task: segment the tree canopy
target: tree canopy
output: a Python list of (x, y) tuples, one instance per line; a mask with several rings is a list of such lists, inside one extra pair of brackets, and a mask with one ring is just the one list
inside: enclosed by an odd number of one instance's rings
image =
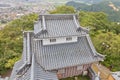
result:
[(2, 73), (6, 72), (7, 69), (11, 69), (16, 61), (20, 59), (22, 52), (23, 43), (21, 42), (23, 42), (22, 31), (25, 30), (32, 30), (33, 28), (34, 21), (37, 20), (38, 16), (37, 14), (32, 14), (24, 16), (19, 19), (14, 20), (6, 25), (4, 29), (0, 30), (0, 74), (4, 74)]
[[(107, 67), (110, 67), (112, 64), (113, 68), (110, 70), (115, 71), (119, 71), (120, 69), (119, 64), (120, 66), (119, 58), (120, 60), (120, 44), (119, 46), (120, 42), (120, 24), (118, 23), (112, 22), (107, 19), (107, 15), (105, 13), (101, 12), (87, 12), (81, 11), (79, 14), (79, 19), (81, 26), (86, 27), (88, 27), (89, 26), (91, 30), (90, 29), (90, 34), (95, 47), (97, 51), (98, 52), (104, 55), (106, 55), (105, 60), (105, 61), (101, 63)], [(114, 63), (115, 62), (117, 63)]]
[[(87, 3), (82, 3), (74, 1), (69, 1), (71, 2), (66, 3), (66, 5), (75, 7), (76, 10), (81, 11), (95, 12), (97, 12), (101, 11), (107, 14), (108, 14), (108, 19), (112, 21), (119, 22), (120, 22), (120, 15), (119, 17), (120, 13), (120, 9), (119, 11), (120, 3), (119, 5), (120, 1), (118, 0), (104, 0), (99, 3), (96, 3), (91, 5), (85, 4)], [(111, 7), (110, 6), (111, 2), (113, 6), (116, 7), (116, 10), (115, 10)], [(99, 0), (95, 0), (93, 1), (97, 1)]]

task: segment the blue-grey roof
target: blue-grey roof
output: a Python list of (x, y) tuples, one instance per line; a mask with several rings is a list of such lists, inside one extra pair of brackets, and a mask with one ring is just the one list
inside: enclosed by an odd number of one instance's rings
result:
[[(32, 76), (31, 71), (31, 67), (29, 67), (29, 68), (24, 74), (18, 75), (17, 76), (16, 80), (31, 80), (31, 74)], [(13, 80), (14, 80), (14, 79), (13, 78)]]
[(45, 80), (58, 80), (57, 75), (55, 72), (50, 71), (46, 71), (42, 68), (41, 67), (39, 64), (35, 63), (34, 72), (35, 70), (34, 76), (34, 80), (40, 80), (38, 79)]
[[(84, 29), (80, 26), (76, 15), (70, 14), (72, 15), (40, 15), (40, 18), (38, 22), (37, 21), (34, 27), (34, 33), (37, 35), (34, 35), (38, 38), (44, 38), (53, 37), (68, 36), (74, 35), (81, 36), (81, 35), (86, 33)], [(44, 19), (41, 17), (44, 16)], [(80, 28), (82, 29), (77, 29)], [(44, 20), (44, 24), (43, 22)]]
[(32, 76), (31, 74), (31, 80), (58, 80), (56, 72), (48, 71), (46, 71), (41, 67), (42, 66), (38, 64), (35, 60), (34, 53), (32, 56), (32, 63), (31, 68), (31, 72)]
[(20, 68), (20, 67), (23, 63), (21, 60), (17, 62), (14, 64), (14, 65), (10, 78), (10, 80), (12, 80), (18, 76), (16, 76), (17, 72), (17, 69)]
[(27, 67), (23, 70), (27, 70), (24, 72), (18, 72), (22, 74), (17, 74), (17, 70), (23, 65), (22, 61), (18, 61), (14, 66), (10, 79), (11, 80), (58, 80), (56, 72), (49, 71), (45, 71), (38, 63), (37, 64), (34, 58), (34, 55), (32, 55), (32, 62), (31, 67), (30, 65), (27, 69)]
[(79, 37), (77, 42), (71, 43), (67, 43), (56, 45), (49, 45), (45, 46), (45, 44), (43, 47), (42, 42), (41, 40), (35, 41), (34, 48), (35, 48), (35, 52), (33, 53), (35, 53), (36, 61), (44, 68), (46, 69), (44, 70), (49, 70), (61, 68), (72, 66), (80, 65), (85, 64), (92, 63), (100, 60), (103, 59), (98, 56), (98, 54), (95, 58), (94, 54), (97, 54), (93, 52), (90, 46), (91, 46), (88, 42), (87, 38), (84, 35), (83, 37)]

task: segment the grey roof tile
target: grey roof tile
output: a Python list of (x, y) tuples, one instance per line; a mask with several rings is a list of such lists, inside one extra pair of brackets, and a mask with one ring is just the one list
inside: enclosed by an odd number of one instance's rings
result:
[(58, 80), (57, 76), (55, 72), (45, 71), (44, 68), (43, 70), (39, 64), (35, 63), (35, 68), (34, 66), (35, 75), (34, 73), (35, 77), (34, 75), (34, 80), (40, 80), (38, 79), (45, 80)]
[(35, 22), (34, 27), (34, 33), (36, 34), (41, 31), (42, 31), (42, 25), (40, 20), (39, 22)]
[(71, 43), (67, 43), (56, 45), (49, 45), (45, 46), (45, 44), (43, 47), (42, 42), (41, 40), (36, 41), (35, 43), (35, 47), (36, 49), (34, 53), (35, 53), (36, 61), (46, 70), (56, 69), (61, 68), (72, 66), (86, 64), (101, 60), (99, 57), (94, 57), (94, 54), (91, 49), (86, 37), (84, 36), (85, 37), (80, 37), (78, 38), (78, 42)]
[[(42, 19), (39, 20), (39, 23), (36, 24), (39, 26), (34, 26), (35, 28), (34, 32), (36, 35), (36, 37), (41, 38), (55, 37), (66, 36), (76, 35), (79, 36), (83, 34), (87, 34), (86, 33), (85, 31), (81, 29), (82, 30), (77, 30), (78, 28), (78, 24), (80, 28), (81, 27), (78, 23), (78, 20), (74, 21), (74, 16), (76, 17), (76, 15), (58, 15), (59, 16), (55, 15), (57, 16), (53, 15), (52, 16), (50, 15), (44, 15), (46, 28), (46, 31), (40, 30), (42, 31), (38, 32), (39, 28), (43, 26), (41, 23), (42, 23)], [(54, 19), (55, 18), (57, 19)]]
[(30, 67), (25, 74), (21, 76), (16, 78), (16, 80), (31, 80), (31, 67)]
[(20, 68), (20, 66), (24, 63), (21, 61), (22, 60), (18, 61), (14, 64), (13, 70), (10, 77), (10, 80), (14, 80), (12, 79), (16, 78), (16, 76), (18, 68)]

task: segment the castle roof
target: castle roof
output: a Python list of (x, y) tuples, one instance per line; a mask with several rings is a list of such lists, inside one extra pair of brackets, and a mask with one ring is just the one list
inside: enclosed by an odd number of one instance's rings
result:
[(57, 37), (70, 36), (74, 35), (72, 36), (76, 35), (79, 36), (83, 34), (86, 34), (84, 33), (88, 31), (87, 30), (82, 28), (79, 24), (77, 15), (73, 14), (51, 14), (47, 15), (41, 15), (39, 16), (39, 20), (35, 23), (34, 32), (35, 33), (37, 38), (46, 38)]
[[(88, 31), (80, 26), (78, 20), (77, 15), (71, 14), (58, 14), (52, 15), (54, 14), (50, 14), (48, 15), (41, 15), (39, 16), (39, 20), (35, 23), (34, 27), (34, 31), (28, 31), (24, 32), (23, 48), (23, 52), (22, 59), (18, 62), (15, 65), (11, 76), (11, 80), (15, 79), (17, 77), (18, 80), (26, 80), (30, 78), (30, 79), (35, 80), (41, 79), (44, 80), (57, 80), (56, 72), (53, 71), (59, 69), (60, 69), (68, 67), (83, 65), (87, 64), (91, 64), (91, 63), (103, 60), (103, 58), (104, 56), (99, 54), (95, 49), (89, 36)], [(70, 36), (75, 36), (77, 37), (77, 41), (75, 42), (66, 43), (47, 45), (43, 45), (43, 40), (46, 39), (55, 38), (68, 37)]]

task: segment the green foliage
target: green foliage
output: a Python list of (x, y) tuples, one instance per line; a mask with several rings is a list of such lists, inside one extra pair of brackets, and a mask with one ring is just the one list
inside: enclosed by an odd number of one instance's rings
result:
[(56, 9), (52, 11), (49, 12), (52, 14), (66, 14), (75, 13), (75, 9), (73, 7), (69, 6), (62, 5), (64, 6), (60, 6), (56, 7)]
[(12, 59), (9, 59), (5, 65), (5, 68), (12, 68), (15, 62), (19, 60), (19, 59), (20, 58), (16, 57)]
[(119, 68), (120, 62), (119, 63), (120, 55), (120, 44), (119, 46), (120, 42), (120, 35), (115, 34), (112, 32), (108, 32), (106, 33), (101, 31), (97, 31), (97, 35), (96, 33), (93, 35), (91, 35), (93, 42), (98, 52), (104, 54), (102, 55), (106, 55), (106, 58), (104, 62), (103, 63), (105, 66), (110, 67), (112, 64), (113, 66), (112, 70), (115, 71), (120, 70), (120, 66)]
[[(101, 11), (107, 14), (108, 14), (108, 19), (112, 20), (110, 21), (120, 22), (120, 15), (119, 17), (120, 13), (120, 10), (118, 11), (113, 10), (109, 5), (110, 1), (110, 0), (103, 0), (103, 1), (97, 4), (88, 5), (84, 3), (75, 2), (73, 1), (67, 3), (66, 5), (68, 6), (72, 6), (76, 8), (76, 10), (81, 11), (87, 11), (92, 12), (90, 11), (94, 12), (98, 12)], [(115, 1), (111, 0), (114, 5), (115, 5), (115, 7), (119, 8), (120, 4), (120, 1), (116, 0), (118, 1)]]
[[(119, 46), (120, 42), (120, 24), (118, 23), (112, 22), (107, 19), (107, 15), (105, 13), (101, 12), (87, 12), (81, 11), (79, 15), (80, 22), (82, 26), (87, 27), (89, 26), (91, 29), (90, 34), (91, 36), (95, 47), (98, 52), (104, 54), (102, 55), (106, 55), (106, 58), (104, 62), (103, 63), (105, 66), (110, 67), (111, 65), (115, 66), (111, 69), (114, 71), (120, 70), (120, 66), (119, 68), (120, 62), (119, 63), (120, 56), (119, 58), (120, 54), (120, 44)], [(116, 62), (118, 63), (113, 63)]]
[(29, 14), (31, 15), (24, 16), (19, 19), (14, 20), (6, 25), (5, 28), (0, 31), (0, 74), (4, 74), (2, 73), (6, 72), (7, 69), (11, 69), (16, 61), (19, 60), (22, 52), (23, 43), (21, 42), (23, 42), (22, 31), (25, 30), (32, 30), (33, 28), (33, 24), (36, 19), (37, 21), (38, 15), (36, 14)]
[(81, 25), (81, 26), (88, 27), (94, 30), (101, 30), (102, 29), (106, 31), (108, 30), (110, 26), (108, 25), (110, 25), (110, 21), (107, 19), (107, 15), (105, 13), (101, 12), (87, 12), (81, 11), (79, 14), (79, 18)]
[(116, 32), (114, 33), (119, 34), (120, 32), (120, 23), (112, 23), (112, 28), (113, 32)]

